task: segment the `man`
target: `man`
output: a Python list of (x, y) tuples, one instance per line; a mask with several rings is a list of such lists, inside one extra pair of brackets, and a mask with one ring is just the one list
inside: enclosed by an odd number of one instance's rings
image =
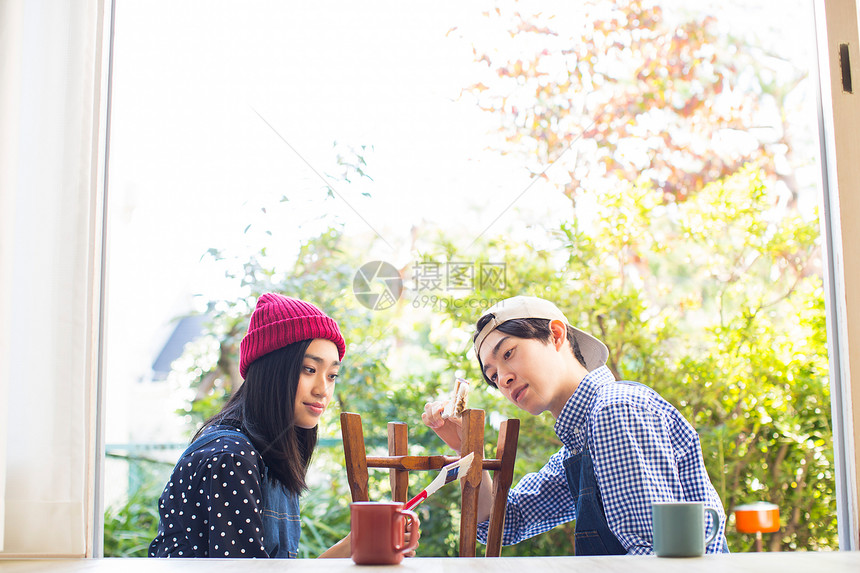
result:
[[(536, 416), (548, 411), (556, 420), (554, 430), (564, 446), (536, 473), (527, 474), (509, 493), (502, 544), (514, 544), (576, 518), (575, 549), (576, 555), (653, 554), (651, 503), (663, 501), (700, 501), (718, 511), (719, 524), (707, 519), (706, 534), (718, 527), (716, 539), (705, 549), (710, 553), (727, 552), (724, 508), (706, 472), (697, 433), (675, 408), (651, 389), (633, 382), (617, 382), (605, 363), (609, 352), (602, 342), (571, 325), (562, 312), (550, 301), (534, 297), (518, 296), (501, 301), (486, 311), (478, 321), (473, 345), (485, 380), (521, 409)], [(444, 402), (428, 402), (421, 419), (451, 447), (459, 451), (461, 443), (459, 421), (440, 417)], [(479, 508), (479, 540), (485, 543), (489, 510), (489, 475), (485, 472)]]

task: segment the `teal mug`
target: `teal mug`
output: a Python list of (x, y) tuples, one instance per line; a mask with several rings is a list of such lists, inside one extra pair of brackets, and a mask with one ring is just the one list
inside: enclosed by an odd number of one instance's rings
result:
[[(707, 546), (714, 540), (719, 530), (719, 515), (715, 509), (704, 506), (703, 502), (657, 502), (652, 504), (653, 543), (655, 554), (659, 557), (693, 557), (703, 555)], [(714, 526), (709, 537), (705, 537), (705, 512), (711, 513)]]

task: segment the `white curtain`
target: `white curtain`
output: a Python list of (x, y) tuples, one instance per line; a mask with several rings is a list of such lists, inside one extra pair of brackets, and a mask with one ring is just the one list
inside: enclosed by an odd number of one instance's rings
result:
[(0, 556), (92, 556), (96, 474), (99, 466), (97, 399), (98, 332), (100, 305), (104, 145), (103, 49), (105, 1), (0, 0), (0, 199), (0, 502)]

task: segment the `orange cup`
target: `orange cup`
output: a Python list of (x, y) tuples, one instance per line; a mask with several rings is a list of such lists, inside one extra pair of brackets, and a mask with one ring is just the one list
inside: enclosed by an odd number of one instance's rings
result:
[(739, 532), (744, 533), (775, 532), (779, 530), (780, 526), (779, 513), (778, 505), (766, 502), (757, 502), (755, 503), (738, 506), (734, 510), (736, 521), (736, 527)]
[[(351, 557), (357, 565), (380, 565), (397, 564), (401, 562), (405, 554), (415, 549), (418, 543), (420, 522), (414, 512), (403, 509), (403, 504), (396, 502), (354, 502), (350, 504), (351, 516)], [(404, 542), (406, 530), (410, 533), (410, 540), (408, 544)]]

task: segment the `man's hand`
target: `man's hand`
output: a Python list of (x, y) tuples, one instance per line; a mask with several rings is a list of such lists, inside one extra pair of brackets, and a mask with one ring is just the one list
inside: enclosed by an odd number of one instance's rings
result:
[[(450, 447), (460, 455), (462, 444), (462, 418), (456, 417), (442, 418), (441, 414), (448, 400), (427, 402), (421, 420), (430, 428)], [(478, 510), (478, 523), (485, 521), (489, 518), (492, 496), (492, 481), (487, 470), (483, 470), (480, 488)]]
[(447, 403), (447, 400), (429, 402), (425, 405), (422, 420), (425, 425), (430, 428), (450, 447), (457, 452), (460, 453), (462, 445), (462, 420), (459, 418), (451, 417), (443, 419), (441, 415), (444, 408)]

